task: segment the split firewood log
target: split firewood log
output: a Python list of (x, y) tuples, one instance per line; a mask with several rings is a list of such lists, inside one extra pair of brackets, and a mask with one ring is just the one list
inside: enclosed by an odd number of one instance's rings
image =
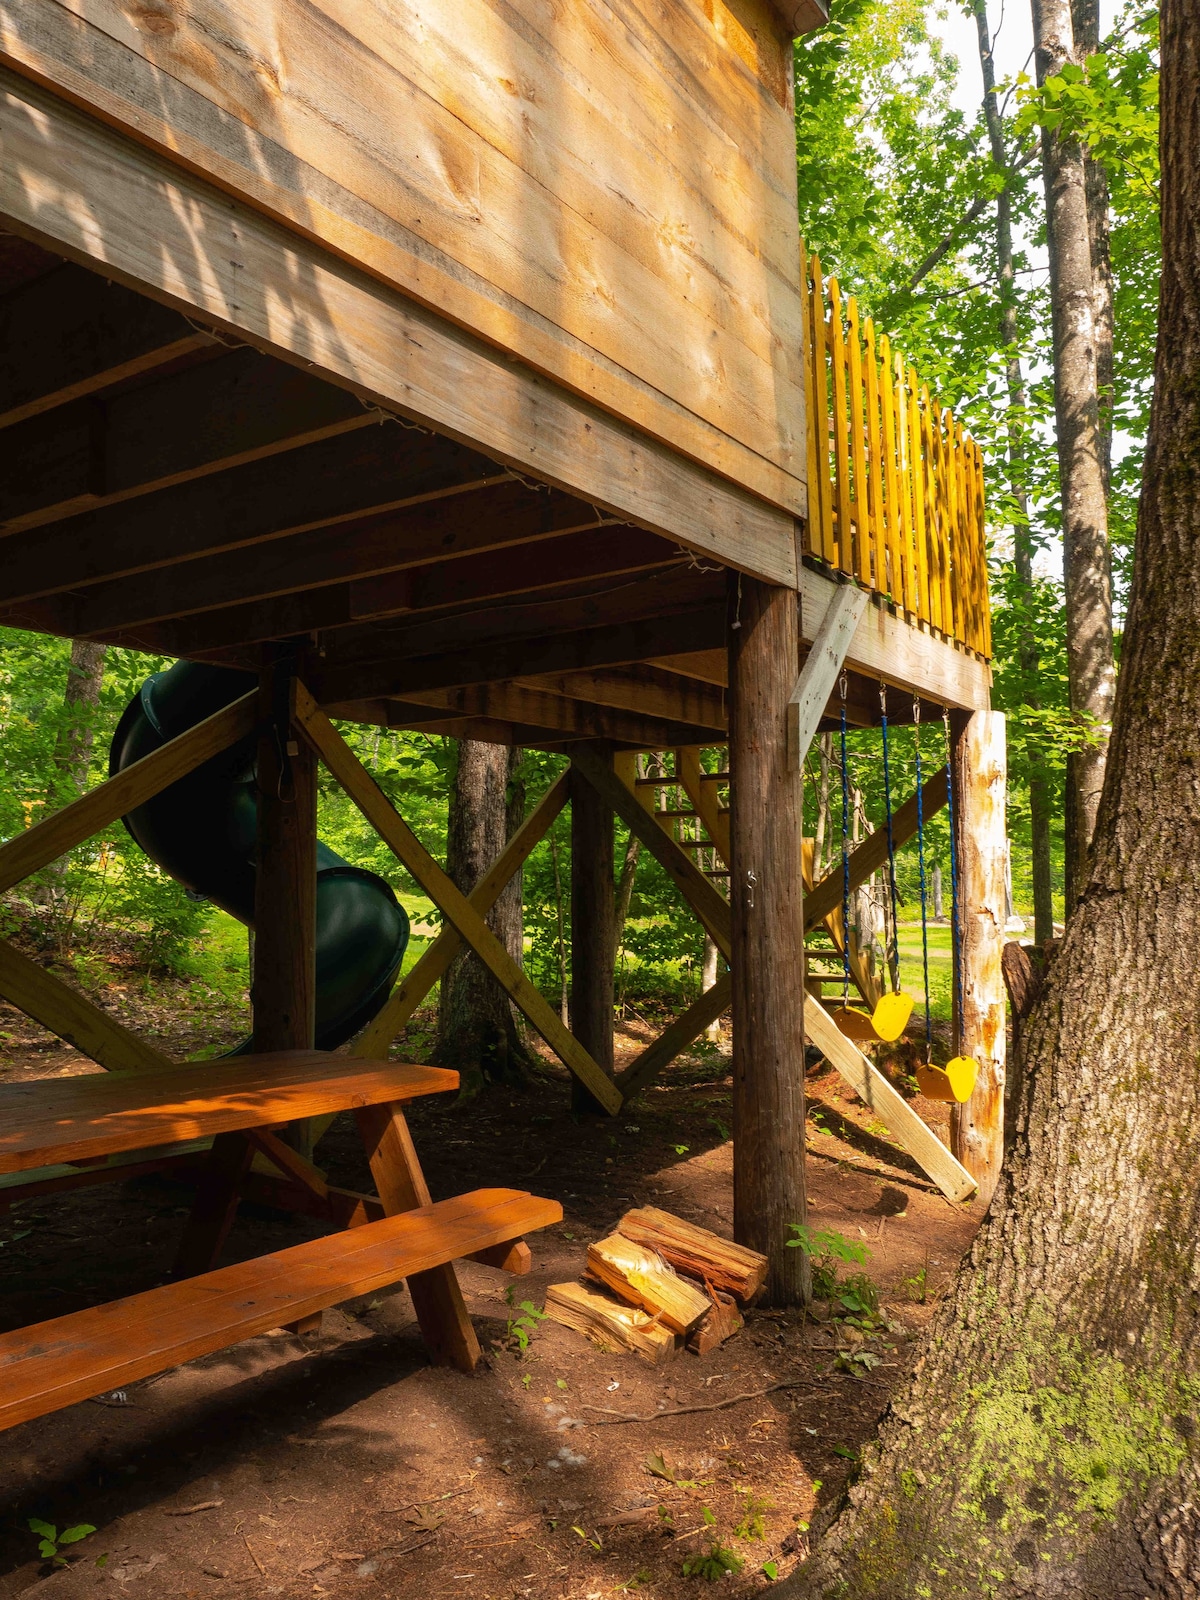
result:
[(584, 1335), (601, 1348), (631, 1350), (651, 1364), (658, 1364), (672, 1358), (676, 1354), (677, 1342), (673, 1332), (641, 1309), (622, 1304), (606, 1291), (579, 1283), (563, 1283), (548, 1287), (545, 1303), (545, 1316)]
[(706, 1295), (680, 1278), (656, 1251), (616, 1233), (588, 1246), (586, 1262), (587, 1273), (623, 1299), (655, 1315), (675, 1333), (686, 1336), (704, 1319), (712, 1307)]
[(733, 1297), (713, 1288), (710, 1292), (710, 1311), (687, 1340), (687, 1348), (696, 1354), (703, 1355), (716, 1348), (739, 1331), (745, 1323)]
[(757, 1295), (765, 1283), (768, 1265), (767, 1257), (654, 1207), (642, 1207), (627, 1212), (618, 1225), (618, 1232), (634, 1242), (648, 1246), (679, 1271), (706, 1282), (733, 1295), (740, 1304), (747, 1304)]

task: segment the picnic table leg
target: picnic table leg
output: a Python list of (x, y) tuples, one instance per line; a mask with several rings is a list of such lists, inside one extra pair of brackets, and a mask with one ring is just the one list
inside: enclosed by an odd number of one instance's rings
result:
[(174, 1279), (183, 1279), (212, 1270), (216, 1264), (236, 1214), (241, 1182), (249, 1168), (254, 1148), (241, 1132), (226, 1132), (215, 1137), (197, 1186), (191, 1214), (185, 1227), (172, 1273)]
[[(356, 1109), (355, 1115), (385, 1214), (391, 1215), (432, 1203), (407, 1123), (398, 1103)], [(410, 1276), (407, 1281), (424, 1340), (435, 1363), (471, 1372), (482, 1355), (452, 1263)]]

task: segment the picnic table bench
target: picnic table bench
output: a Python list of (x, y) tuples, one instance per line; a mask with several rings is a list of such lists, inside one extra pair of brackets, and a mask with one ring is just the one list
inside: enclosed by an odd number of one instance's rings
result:
[[(561, 1206), (520, 1191), (487, 1188), (433, 1203), (401, 1108), (408, 1100), (457, 1088), (457, 1073), (426, 1066), (334, 1056), (319, 1051), (289, 1051), (186, 1065), (154, 1073), (102, 1074), (0, 1086), (0, 1173), (31, 1171), (59, 1161), (82, 1166), (119, 1154), (212, 1137), (169, 1284), (0, 1335), (0, 1428), (9, 1427), (281, 1326), (300, 1328), (338, 1302), (406, 1280), (432, 1359), (470, 1370), (481, 1352), (451, 1263), (467, 1256), (520, 1272), (529, 1264), (521, 1235), (561, 1220)], [(316, 1202), (342, 1196), (355, 1204), (329, 1207), (328, 1215), (350, 1224), (341, 1231), (235, 1265), (216, 1266), (256, 1152)], [(319, 1170), (280, 1137), (289, 1122), (351, 1109), (365, 1146), (379, 1199), (330, 1189)]]

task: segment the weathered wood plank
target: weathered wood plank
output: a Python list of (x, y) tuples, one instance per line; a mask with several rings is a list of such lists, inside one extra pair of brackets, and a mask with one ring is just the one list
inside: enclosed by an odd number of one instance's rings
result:
[[(556, 695), (540, 689), (504, 681), (449, 689), (422, 691), (412, 697), (419, 705), (443, 707), (448, 714), (516, 722), (576, 738), (616, 740), (643, 749), (660, 749), (672, 745), (678, 737), (697, 739), (722, 737), (721, 730), (699, 727)], [(391, 703), (401, 708), (405, 699), (396, 696)]]
[(156, 377), (137, 386), (55, 409), (16, 426), (8, 435), (9, 464), (0, 491), (0, 524), (8, 533), (46, 524), (92, 505), (109, 504), (336, 435), (378, 426), (378, 420), (353, 394), (252, 349), (240, 349)]
[(851, 585), (842, 585), (833, 594), (787, 704), (787, 729), (789, 770), (800, 772), (845, 662), (849, 646), (868, 603), (868, 593)]
[[(599, 507), (782, 583), (796, 582), (794, 515), (769, 505), (501, 355), (477, 338), (366, 278), (358, 271), (7, 72), (0, 102), (0, 130), (7, 156), (0, 178), (0, 211), (31, 237), (76, 258), (103, 262), (106, 271), (266, 350), (310, 366), (314, 372), (583, 497)], [(270, 292), (246, 294), (245, 285), (270, 286)]]
[[(5, 0), (9, 59), (221, 182), (225, 187), (452, 316), (700, 459), (714, 459), (714, 442), (749, 477), (788, 481), (787, 442), (801, 438), (802, 417), (782, 403), (797, 350), (793, 182), (788, 114), (718, 44), (704, 15), (673, 7), (651, 22), (640, 6), (620, 4), (621, 59), (613, 64), (613, 22), (578, 4), (549, 28), (534, 6), (521, 22), (484, 0), (416, 7), (247, 5), (230, 14), (204, 5), (183, 24), (152, 39), (118, 6), (97, 0), (84, 25), (58, 6)], [(559, 244), (530, 256), (529, 236)], [(687, 337), (669, 336), (682, 314)], [(687, 360), (685, 346), (705, 353), (701, 362)]]

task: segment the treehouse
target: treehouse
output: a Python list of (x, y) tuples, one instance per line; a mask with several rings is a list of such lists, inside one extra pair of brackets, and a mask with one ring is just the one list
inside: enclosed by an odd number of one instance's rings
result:
[[(434, 1355), (469, 1367), (478, 1351), (450, 1263), (465, 1254), (521, 1270), (520, 1233), (554, 1218), (553, 1205), (511, 1192), (431, 1202), (400, 1107), (448, 1076), (386, 1060), (395, 1033), (465, 943), (483, 959), (575, 1078), (581, 1108), (614, 1115), (729, 1003), (734, 1011), (736, 1230), (772, 1257), (771, 1293), (784, 1302), (800, 1293), (801, 1254), (780, 1245), (803, 1211), (804, 1042), (815, 1042), (952, 1198), (990, 1189), (998, 1173), (1003, 1062), (1003, 728), (991, 711), (981, 463), (976, 447), (804, 253), (797, 230), (790, 38), (822, 20), (815, 0), (417, 0), (221, 1), (1, 0), (0, 418), (5, 430), (0, 618), (6, 625), (170, 655), (189, 665), (192, 697), (142, 696), (146, 725), (104, 785), (0, 848), (0, 875), (9, 887), (119, 816), (144, 816), (241, 747), (258, 773), (239, 903), (255, 924), (254, 1053), (238, 1064), (175, 1064), (9, 946), (0, 946), (0, 992), (112, 1072), (74, 1080), (71, 1103), (5, 1104), (0, 1161), (8, 1201), (170, 1162), (199, 1164), (196, 1206), (167, 1299), (80, 1331), (72, 1370), (36, 1371), (2, 1416), (13, 1421), (268, 1325), (303, 1322), (359, 1285), (407, 1277)], [(818, 730), (912, 720), (949, 712), (961, 906), (959, 1047), (982, 1068), (948, 1152), (805, 987), (801, 771)], [(349, 721), (560, 750), (571, 764), (472, 895), (461, 895), (357, 761), (334, 724)], [(322, 761), (445, 915), (446, 930), (401, 984), (391, 957), (327, 1028), (319, 1022), (316, 762)], [(614, 815), (640, 834), (725, 956), (730, 970), (622, 1077), (613, 1076), (611, 928)], [(486, 910), (565, 804), (573, 814), (573, 1007), (569, 1031), (487, 929)], [(354, 1224), (323, 1251), (226, 1286), (261, 1302), (238, 1322), (199, 1304), (241, 1192)], [(361, 1197), (329, 1189), (312, 1157), (320, 1117), (355, 1106), (380, 1193)], [(637, 752), (654, 752), (708, 841), (707, 872), (636, 766)], [(830, 919), (843, 890), (809, 884), (812, 919)], [(853, 854), (855, 882), (882, 864), (874, 835)], [(948, 784), (933, 762), (924, 808), (944, 804)], [(726, 749), (718, 774), (701, 768), (702, 747)]]

